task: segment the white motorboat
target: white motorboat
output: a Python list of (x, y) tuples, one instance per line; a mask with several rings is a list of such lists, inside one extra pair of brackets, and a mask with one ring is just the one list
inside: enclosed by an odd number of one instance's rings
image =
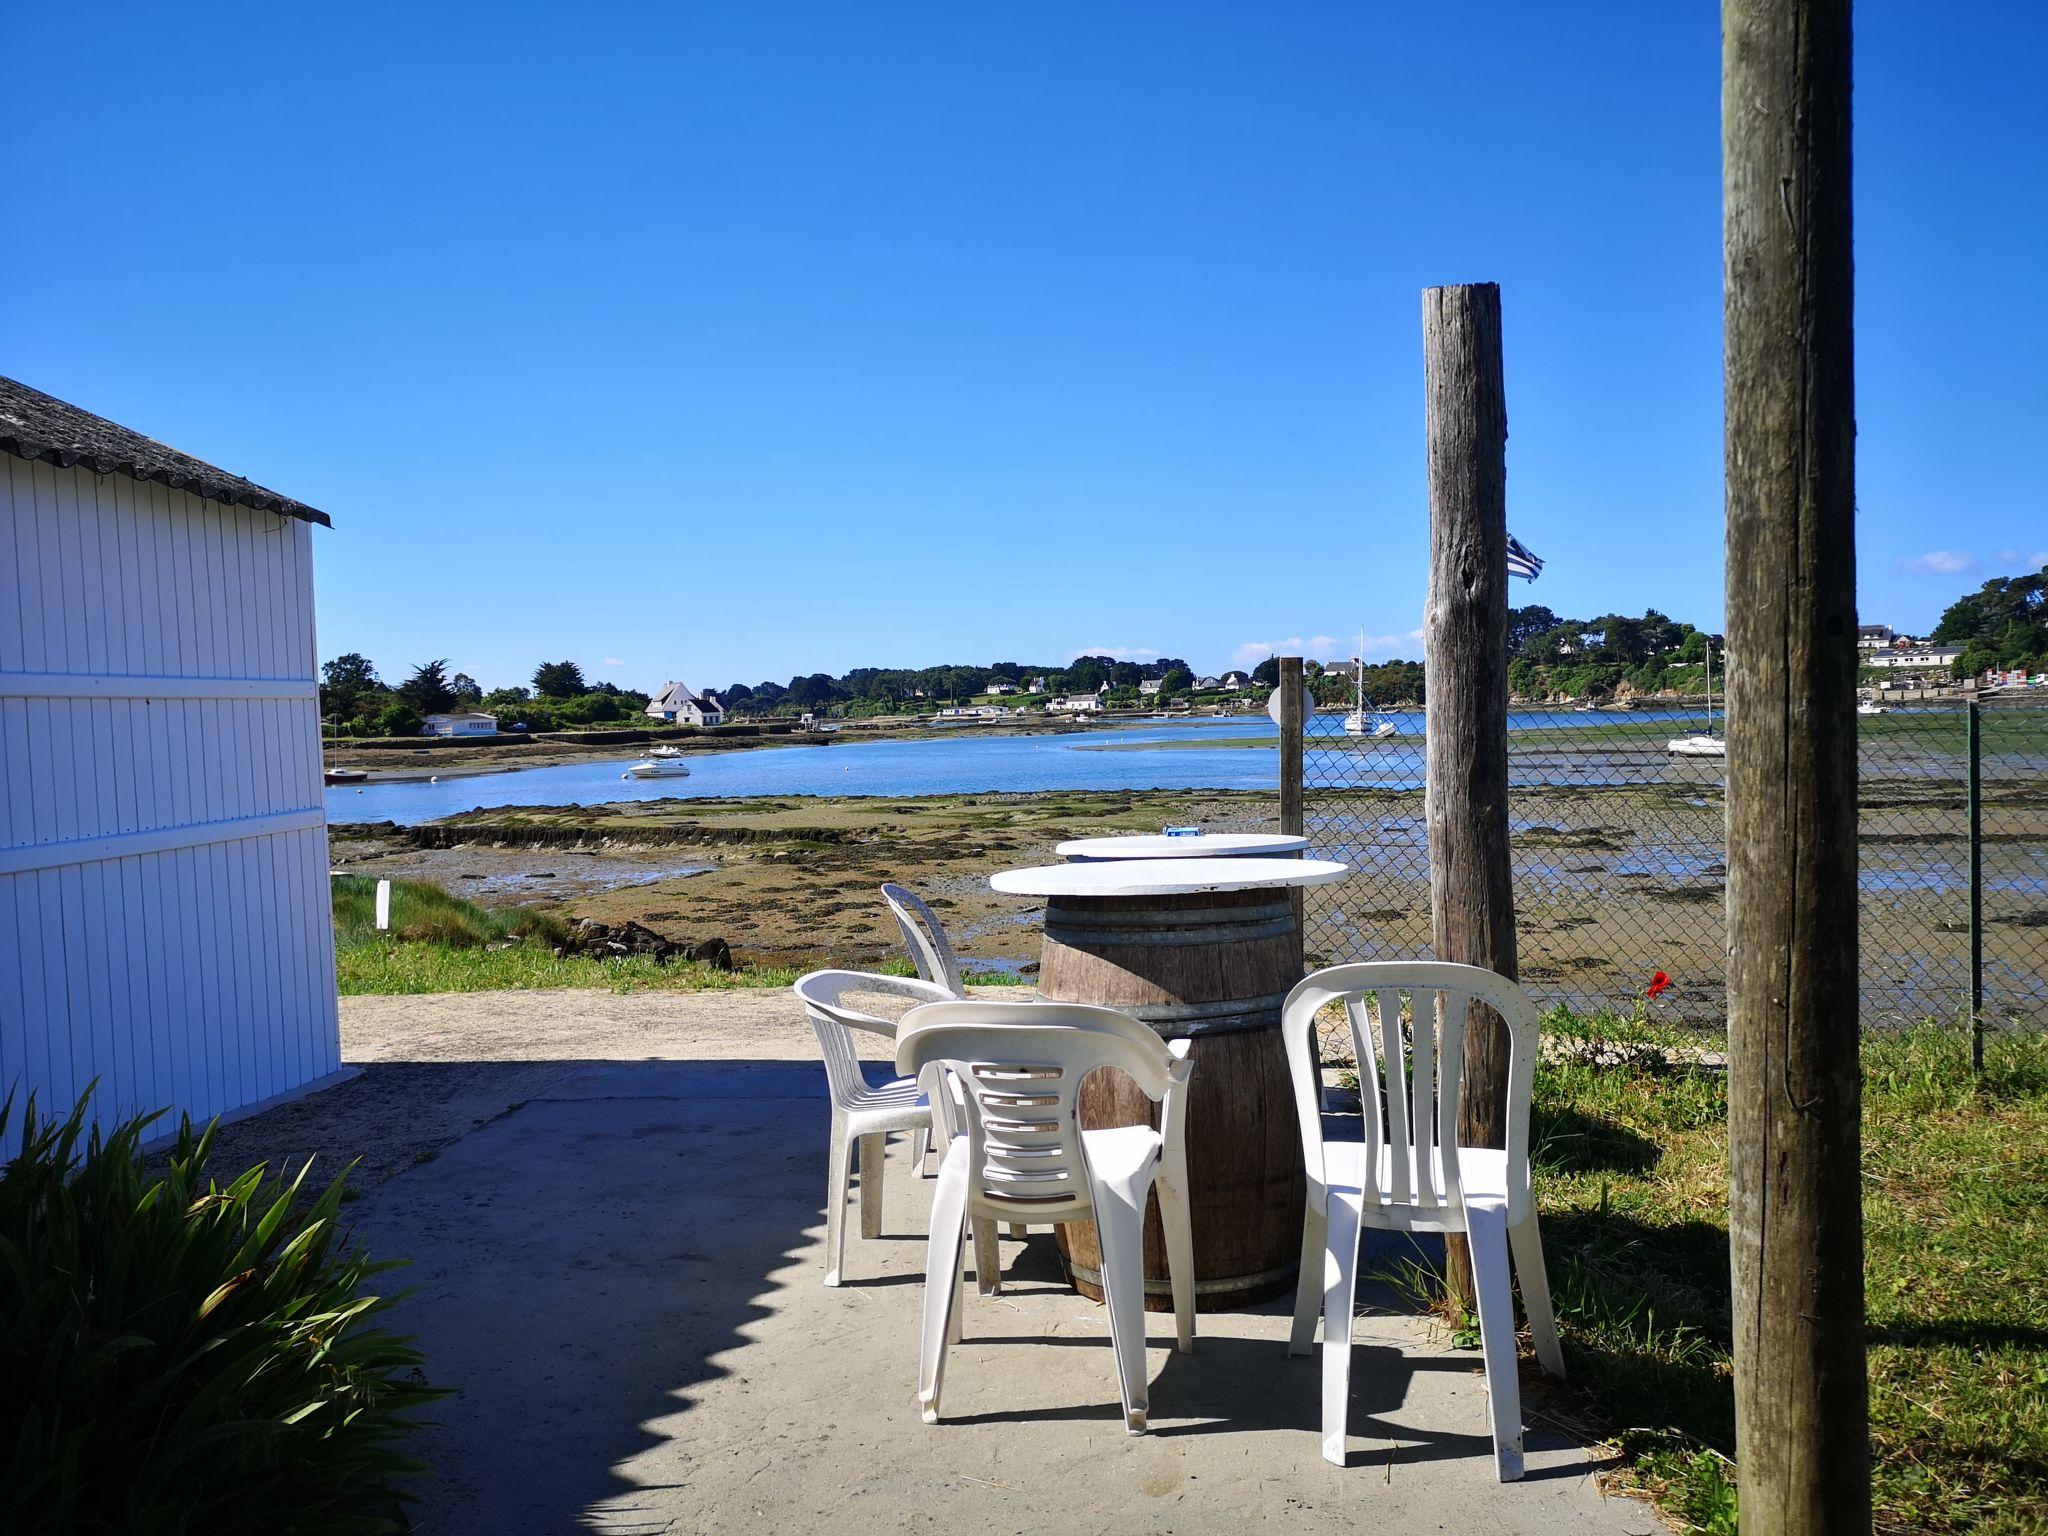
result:
[(1671, 739), (1667, 744), (1667, 752), (1672, 756), (1724, 759), (1726, 754), (1726, 740), (1719, 736), (1703, 732), (1689, 734)]
[(1890, 712), (1889, 707), (1872, 700), (1867, 699), (1859, 702), (1856, 709), (1858, 715), (1865, 716), (1884, 715)]
[(1716, 759), (1726, 759), (1726, 739), (1714, 733), (1711, 639), (1707, 643), (1706, 667), (1707, 705), (1705, 730), (1676, 737), (1668, 741), (1666, 750), (1671, 756)]
[(681, 759), (682, 754), (676, 753), (669, 756), (656, 756), (644, 761), (633, 763), (626, 771), (634, 778), (663, 778), (688, 776), (690, 770)]
[(649, 756), (654, 759), (672, 759), (683, 758), (685, 754), (682, 749), (674, 745), (662, 745), (652, 749)]
[(1377, 714), (1367, 714), (1363, 702), (1363, 670), (1364, 630), (1359, 635), (1359, 653), (1356, 659), (1354, 709), (1344, 717), (1343, 731), (1349, 737), (1382, 740), (1396, 736), (1397, 728), (1393, 721)]

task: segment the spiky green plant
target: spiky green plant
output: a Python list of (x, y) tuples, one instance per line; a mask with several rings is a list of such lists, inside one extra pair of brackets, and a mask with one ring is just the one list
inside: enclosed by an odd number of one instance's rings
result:
[[(65, 1533), (355, 1533), (402, 1529), (394, 1480), (417, 1468), (398, 1451), (412, 1411), (440, 1394), (419, 1376), (420, 1355), (375, 1320), (391, 1301), (365, 1293), (366, 1282), (392, 1267), (345, 1246), (337, 1225), (342, 1178), (309, 1203), (299, 1200), (307, 1169), (273, 1179), (260, 1164), (222, 1187), (205, 1176), (215, 1128), (196, 1135), (186, 1122), (160, 1176), (151, 1178), (140, 1147), (154, 1114), (88, 1134), (84, 1099), (65, 1119), (42, 1119), (28, 1103), (17, 1153), (0, 1168), (0, 1509), (0, 1529), (19, 1536)], [(12, 1101), (0, 1106), (0, 1146), (11, 1146)]]

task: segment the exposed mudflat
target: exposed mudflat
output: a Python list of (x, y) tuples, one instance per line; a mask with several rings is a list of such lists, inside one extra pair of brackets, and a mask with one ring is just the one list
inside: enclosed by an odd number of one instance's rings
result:
[(939, 911), (962, 957), (1011, 971), (1037, 960), (1039, 903), (991, 893), (986, 878), (996, 870), (1057, 861), (1055, 844), (1078, 836), (1157, 832), (1169, 824), (1235, 831), (1277, 830), (1279, 806), (1275, 795), (1205, 791), (1102, 792), (879, 798), (660, 801), (619, 806), (513, 808), (472, 813), (409, 829), (337, 827), (331, 844), (334, 866), (352, 873), (426, 879), (488, 905), (540, 905), (609, 922), (635, 919), (678, 941), (723, 937), (742, 958), (775, 963), (869, 964), (899, 951), (901, 941), (877, 888), (891, 879), (920, 892)]

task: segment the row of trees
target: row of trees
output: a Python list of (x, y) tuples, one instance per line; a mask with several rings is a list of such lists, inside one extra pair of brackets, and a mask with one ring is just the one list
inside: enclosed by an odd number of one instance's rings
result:
[(1953, 665), (1954, 675), (1961, 679), (1976, 676), (1990, 669), (2009, 670), (2024, 669), (2031, 673), (2048, 672), (2048, 565), (2031, 576), (1991, 579), (1976, 592), (1958, 599), (1944, 613), (1930, 640), (1935, 644), (1962, 646), (1962, 652)]
[(1141, 682), (1158, 679), (1166, 695), (1191, 692), (1196, 678), (1184, 659), (1168, 657), (1142, 663), (1101, 656), (1082, 656), (1063, 666), (1034, 666), (1005, 660), (986, 665), (954, 664), (915, 669), (858, 667), (838, 677), (820, 672), (791, 678), (786, 685), (769, 680), (753, 685), (735, 683), (717, 693), (729, 713), (763, 715), (832, 711), (853, 716), (891, 713), (963, 702), (986, 694), (998, 683), (1029, 693), (1041, 678), (1048, 693), (1092, 693), (1104, 685), (1135, 693)]
[(494, 713), (506, 725), (542, 730), (638, 720), (650, 696), (604, 682), (591, 685), (574, 661), (544, 663), (535, 670), (530, 687), (516, 686), (486, 691), (469, 675), (450, 671), (447, 658), (417, 664), (402, 682), (386, 685), (367, 656), (349, 652), (322, 665), (320, 691), (321, 715), (330, 728), (356, 736), (401, 736), (418, 734), (427, 715), (469, 708)]

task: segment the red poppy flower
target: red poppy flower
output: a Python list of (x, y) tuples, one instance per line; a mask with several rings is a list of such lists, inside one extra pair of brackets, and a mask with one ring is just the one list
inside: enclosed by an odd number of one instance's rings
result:
[(1672, 986), (1671, 978), (1662, 970), (1656, 970), (1645, 993), (1646, 998), (1654, 999)]

